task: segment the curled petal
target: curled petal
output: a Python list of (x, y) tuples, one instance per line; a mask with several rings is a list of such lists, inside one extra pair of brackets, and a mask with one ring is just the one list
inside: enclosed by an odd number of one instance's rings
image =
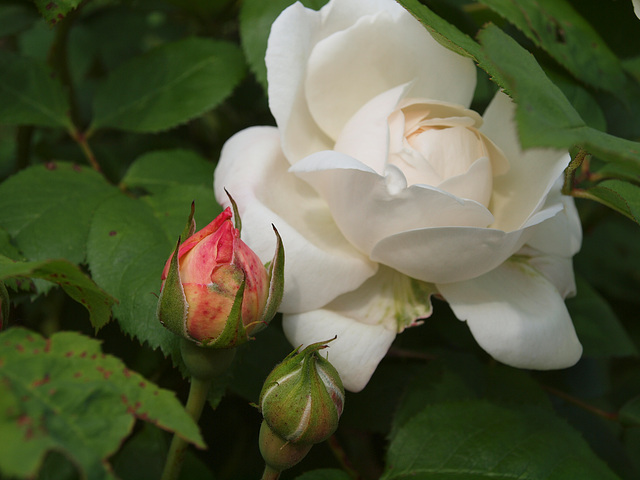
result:
[(335, 139), (351, 116), (370, 99), (392, 88), (411, 82), (409, 96), (435, 99), (468, 106), (473, 96), (476, 78), (475, 68), (472, 61), (443, 47), (402, 7), (390, 11), (375, 10), (375, 4), (362, 11), (360, 18), (345, 28), (319, 41), (314, 47), (308, 60), (305, 90), (310, 112), (322, 130), (331, 138)]
[(513, 260), (505, 263), (491, 272), (469, 281), (437, 285), (440, 292), (448, 302), (458, 318), (466, 321), (474, 337), (481, 347), (497, 360), (514, 367), (544, 370), (570, 367), (578, 361), (583, 351), (563, 300), (556, 287), (537, 270), (523, 261)]
[(484, 123), (479, 129), (500, 148), (509, 162), (510, 167), (507, 172), (494, 178), (493, 191), (490, 208), (495, 217), (495, 221), (490, 227), (506, 231), (513, 231), (522, 228), (534, 214), (542, 208), (548, 195), (554, 184), (569, 163), (568, 152), (551, 149), (530, 149), (523, 151), (520, 146), (515, 121), (515, 104), (505, 93), (498, 92), (483, 115)]
[[(422, 185), (414, 185), (399, 191), (395, 186), (399, 182), (392, 176), (391, 188), (387, 183), (386, 178), (355, 159), (337, 152), (320, 152), (304, 159), (289, 169), (313, 186), (326, 201), (338, 226), (347, 239), (365, 253), (371, 253), (374, 247), (382, 240), (399, 232), (421, 228), (460, 225), (479, 227), (486, 227), (494, 219), (486, 208), (474, 201), (461, 199), (435, 188)], [(416, 208), (417, 204), (429, 208)]]
[(326, 205), (309, 186), (286, 171), (289, 166), (281, 151), (278, 130), (272, 127), (256, 127), (239, 132), (225, 144), (215, 175), (214, 188), (218, 202), (226, 205), (229, 201), (224, 190), (228, 190), (235, 200), (243, 221), (242, 238), (258, 255), (263, 262), (271, 260), (277, 245), (271, 224), (275, 225), (281, 235), (286, 253), (284, 281), (285, 294), (279, 311), (292, 313), (322, 307), (339, 295), (355, 289), (376, 272), (378, 266), (353, 248), (337, 228)]
[(267, 69), (269, 106), (284, 139), (282, 147), (287, 159), (298, 159), (314, 151), (331, 148), (333, 143), (316, 124), (309, 111), (303, 88), (303, 84), (306, 72), (301, 66), (306, 64), (317, 36), (320, 35), (321, 18), (318, 12), (305, 8), (299, 1), (283, 11), (272, 26), (265, 58)]
[(479, 276), (497, 267), (520, 249), (531, 236), (534, 226), (556, 214), (561, 207), (555, 205), (539, 212), (529, 220), (530, 224), (521, 230), (510, 232), (486, 228), (468, 227), (454, 227), (424, 228), (406, 231), (385, 238), (376, 244), (370, 255), (371, 259), (390, 266), (407, 275), (426, 282), (439, 283), (448, 283), (466, 280)]

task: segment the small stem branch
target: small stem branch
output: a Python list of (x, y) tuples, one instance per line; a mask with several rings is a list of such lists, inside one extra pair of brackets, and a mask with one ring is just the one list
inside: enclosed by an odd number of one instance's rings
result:
[(277, 470), (274, 469), (268, 465), (266, 465), (261, 480), (278, 480), (280, 476), (281, 472)]
[(566, 195), (571, 195), (573, 190), (576, 171), (580, 167), (587, 156), (588, 152), (581, 149), (571, 161), (565, 170), (565, 174), (564, 181), (562, 189), (562, 193)]
[(558, 397), (583, 409), (608, 420), (614, 421), (618, 421), (619, 417), (617, 413), (608, 412), (600, 409), (581, 400), (575, 397), (554, 388), (546, 385), (542, 385), (542, 388), (548, 392)]
[(89, 163), (93, 169), (100, 173), (102, 172), (99, 164), (93, 152), (88, 143), (87, 136), (82, 132), (76, 131), (69, 132), (72, 137), (78, 144), (82, 150)]
[[(174, 433), (162, 476), (162, 480), (178, 480), (182, 466), (188, 445), (186, 441)], [(186, 406), (186, 411), (193, 419), (197, 424), (207, 399), (207, 396), (211, 381), (192, 377), (189, 394)]]

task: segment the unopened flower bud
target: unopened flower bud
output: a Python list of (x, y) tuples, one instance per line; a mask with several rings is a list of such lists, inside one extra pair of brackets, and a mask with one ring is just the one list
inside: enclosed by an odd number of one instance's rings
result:
[(190, 219), (190, 235), (182, 244), (178, 243), (174, 252), (166, 264), (162, 276), (163, 283), (158, 305), (158, 318), (163, 325), (174, 333), (205, 347), (230, 348), (245, 342), (250, 335), (266, 325), (274, 315), (281, 300), (284, 256), (279, 236), (277, 249), (273, 261), (265, 267), (258, 257), (240, 238), (240, 230), (233, 225), (231, 208), (227, 208), (205, 228), (193, 234), (193, 210)]
[(265, 421), (274, 433), (286, 441), (299, 445), (320, 443), (335, 433), (344, 403), (344, 389), (338, 373), (330, 363), (318, 353), (320, 349), (327, 347), (326, 342), (320, 342), (308, 346), (301, 352), (297, 349), (293, 352), (269, 374), (261, 391), (259, 405)]

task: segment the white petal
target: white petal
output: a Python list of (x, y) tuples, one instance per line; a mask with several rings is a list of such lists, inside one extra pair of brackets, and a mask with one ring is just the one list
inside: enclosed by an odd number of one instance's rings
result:
[(348, 240), (365, 253), (369, 253), (377, 243), (386, 237), (405, 231), (419, 228), (458, 225), (486, 227), (492, 220), (492, 216), (483, 206), (474, 201), (461, 199), (432, 187), (413, 185), (393, 195), (386, 186), (385, 178), (355, 159), (337, 152), (328, 151), (315, 154), (307, 157), (289, 169), (309, 183), (318, 191), (328, 204), (337, 225)]
[(498, 92), (483, 115), (484, 123), (480, 130), (502, 150), (510, 165), (508, 172), (494, 178), (492, 202), (490, 208), (495, 217), (495, 221), (492, 227), (507, 231), (516, 230), (523, 227), (531, 216), (541, 208), (549, 191), (568, 164), (569, 158), (567, 152), (550, 149), (531, 149), (524, 151), (520, 148), (515, 121), (515, 105), (510, 98), (503, 93)]
[(424, 27), (405, 10), (397, 16), (383, 11), (369, 16), (363, 16), (348, 28), (330, 35), (316, 44), (309, 58), (305, 89), (310, 112), (320, 127), (332, 138), (337, 138), (344, 125), (367, 101), (392, 88), (411, 82), (410, 96), (436, 99), (469, 106), (475, 87), (475, 68), (472, 61), (447, 49), (434, 40)]
[(378, 364), (385, 355), (396, 335), (396, 331), (379, 324), (371, 325), (362, 323), (333, 311), (323, 309), (297, 314), (283, 315), (283, 325), (285, 333), (290, 342), (295, 346), (301, 345), (305, 346), (316, 342), (328, 340), (337, 335), (337, 339), (329, 344), (329, 348), (321, 351), (329, 360), (338, 371), (346, 389), (355, 392), (362, 390), (367, 384)]
[(333, 149), (357, 159), (378, 173), (384, 174), (389, 148), (389, 127), (388, 118), (397, 106), (399, 101), (406, 91), (408, 86), (404, 85), (389, 90), (379, 95), (368, 102), (349, 120), (341, 132)]
[(305, 8), (301, 3), (297, 2), (282, 12), (272, 26), (265, 58), (267, 69), (269, 106), (283, 137), (283, 151), (288, 159), (297, 159), (315, 151), (331, 148), (333, 144), (318, 127), (309, 112), (304, 93), (304, 80), (306, 73), (306, 63), (321, 30), (321, 17), (319, 12)]
[(635, 15), (640, 19), (640, 0), (632, 0), (634, 11)]
[(563, 299), (575, 295), (577, 290), (576, 286), (572, 259), (568, 257), (562, 257), (554, 255), (545, 255), (538, 251), (525, 246), (517, 254), (530, 256), (526, 262), (537, 270), (548, 280), (554, 285)]
[(541, 223), (535, 228), (532, 238), (528, 240), (527, 244), (540, 251), (549, 254), (566, 257), (571, 257), (579, 251), (582, 240), (582, 230), (579, 216), (572, 197), (565, 196), (560, 193), (562, 179), (559, 179), (549, 195), (547, 199), (547, 205), (557, 204), (562, 207), (561, 211), (553, 217)]
[(509, 261), (493, 271), (470, 281), (438, 285), (439, 291), (449, 303), (455, 314), (460, 320), (466, 320), (473, 335), (482, 348), (497, 360), (514, 367), (545, 370), (569, 367), (579, 360), (582, 350), (566, 307), (555, 286), (534, 268), (521, 261)]
[(339, 295), (355, 289), (376, 272), (378, 265), (370, 261), (351, 246), (338, 230), (326, 205), (309, 186), (287, 171), (289, 164), (284, 158), (280, 149), (278, 130), (272, 127), (255, 127), (240, 132), (232, 137), (224, 146), (215, 175), (214, 188), (218, 202), (224, 205), (229, 203), (224, 188), (228, 190), (238, 205), (242, 221), (242, 238), (259, 256), (263, 262), (271, 261), (275, 247), (275, 238), (271, 225), (275, 225), (282, 237), (285, 250), (285, 293), (280, 312), (297, 312), (318, 308), (325, 305)]
[(482, 157), (473, 162), (466, 172), (447, 178), (444, 182), (440, 183), (437, 187), (461, 198), (474, 200), (482, 205), (487, 206), (491, 197), (492, 175), (491, 163), (488, 157)]

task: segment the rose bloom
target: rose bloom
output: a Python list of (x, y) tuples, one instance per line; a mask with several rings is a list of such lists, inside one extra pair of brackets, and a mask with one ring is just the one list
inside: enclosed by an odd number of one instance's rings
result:
[(263, 235), (270, 223), (277, 225), (287, 249), (284, 298), (281, 307), (286, 335), (296, 347), (338, 336), (329, 350), (331, 362), (339, 370), (346, 388), (355, 392), (363, 388), (396, 336), (402, 329), (431, 314), (430, 296), (436, 293), (447, 301), (458, 319), (466, 321), (479, 345), (498, 361), (521, 368), (550, 369), (571, 366), (583, 352), (563, 299), (576, 292), (571, 260), (581, 244), (581, 228), (573, 200), (560, 194), (560, 177), (570, 158), (566, 152), (546, 149), (521, 150), (517, 137), (512, 100), (498, 92), (482, 116), (468, 108), (475, 90), (476, 72), (473, 62), (439, 45), (416, 19), (392, 0), (332, 0), (317, 13), (297, 3), (286, 9), (273, 24), (266, 54), (269, 102), (277, 127), (255, 127), (239, 132), (226, 143), (214, 178), (217, 200), (226, 204), (225, 186), (237, 201), (243, 219), (244, 239), (265, 260), (273, 250), (273, 240)]

